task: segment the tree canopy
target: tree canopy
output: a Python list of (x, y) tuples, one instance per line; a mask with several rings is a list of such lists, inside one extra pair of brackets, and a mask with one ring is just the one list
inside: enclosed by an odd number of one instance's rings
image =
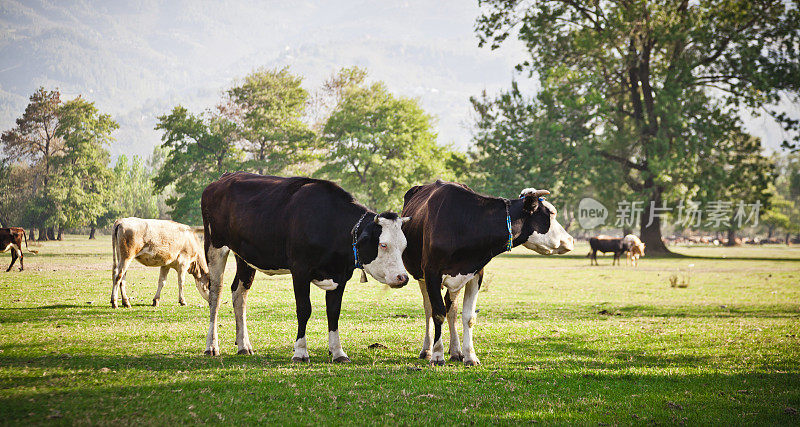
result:
[[(798, 123), (776, 110), (781, 98), (797, 102), (800, 85), (800, 15), (796, 6), (780, 0), (758, 2), (721, 0), (664, 2), (648, 1), (625, 2), (605, 1), (588, 3), (565, 0), (508, 1), (490, 0), (480, 1), (484, 12), (475, 27), (481, 44), (495, 48), (512, 35), (525, 43), (531, 57), (516, 68), (540, 79), (542, 86), (541, 103), (571, 110), (582, 115), (572, 125), (583, 129), (565, 133), (569, 141), (547, 138), (535, 141), (539, 153), (562, 149), (552, 145), (573, 145), (575, 155), (562, 165), (566, 169), (582, 166), (592, 157), (603, 159), (628, 189), (658, 207), (665, 201), (682, 199), (685, 194), (695, 191), (703, 169), (725, 168), (716, 152), (734, 150), (725, 160), (742, 161), (759, 157), (761, 152), (746, 145), (728, 144), (730, 135), (744, 133), (739, 112), (744, 109), (754, 112), (766, 111), (783, 123), (793, 138), (785, 143), (792, 146), (797, 140)], [(650, 222), (647, 208), (642, 217), (641, 235), (649, 250), (666, 251), (661, 238), (659, 217)], [(606, 169), (585, 168), (589, 180), (597, 182)]]
[(440, 177), (449, 178), (452, 174), (449, 169), (458, 161), (458, 155), (446, 148), (437, 144), (432, 128), (432, 117), (425, 112), (414, 99), (393, 96), (383, 83), (364, 84), (364, 74), (352, 80), (351, 70), (345, 69), (343, 73), (333, 77), (329, 86), (333, 90), (338, 101), (326, 122), (321, 135), (325, 152), (322, 158), (323, 165), (315, 174), (339, 181), (343, 187), (354, 193), (364, 203), (376, 209), (399, 209), (402, 205), (402, 198), (406, 190), (412, 186)]
[(168, 197), (166, 203), (171, 209), (170, 214), (174, 220), (190, 224), (200, 224), (202, 220), (200, 209), (200, 198), (203, 190), (207, 185), (220, 177), (223, 173), (240, 169), (244, 156), (241, 150), (234, 145), (237, 139), (236, 124), (224, 117), (208, 113), (203, 115), (193, 115), (185, 107), (177, 106), (167, 115), (160, 116), (156, 129), (164, 131), (162, 147), (168, 151), (163, 164), (153, 178), (154, 191), (160, 193), (173, 184), (176, 194)]

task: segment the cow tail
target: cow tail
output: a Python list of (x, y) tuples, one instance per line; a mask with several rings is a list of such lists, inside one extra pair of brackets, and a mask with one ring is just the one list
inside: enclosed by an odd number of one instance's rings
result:
[[(30, 250), (28, 244), (27, 240), (27, 236), (25, 230), (23, 229), (22, 231), (25, 244), (26, 250), (31, 253), (38, 254), (38, 250)], [(20, 254), (22, 249), (23, 248), (20, 248)]]

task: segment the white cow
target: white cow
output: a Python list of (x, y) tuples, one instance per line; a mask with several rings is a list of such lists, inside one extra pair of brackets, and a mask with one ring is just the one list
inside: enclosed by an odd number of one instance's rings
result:
[(130, 307), (126, 289), (125, 277), (130, 263), (134, 258), (145, 266), (161, 267), (157, 291), (153, 299), (153, 307), (158, 305), (162, 288), (165, 282), (169, 269), (174, 269), (178, 275), (179, 303), (185, 305), (183, 286), (184, 279), (187, 272), (195, 278), (197, 288), (203, 298), (208, 300), (209, 275), (203, 248), (191, 227), (172, 221), (130, 217), (116, 220), (113, 228), (112, 239), (113, 264), (111, 306), (116, 309), (117, 290), (120, 290), (123, 306)]
[(632, 234), (627, 234), (623, 239), (623, 244), (630, 248), (627, 252), (626, 265), (630, 263), (634, 266), (638, 266), (638, 259), (644, 256), (645, 244), (636, 236)]

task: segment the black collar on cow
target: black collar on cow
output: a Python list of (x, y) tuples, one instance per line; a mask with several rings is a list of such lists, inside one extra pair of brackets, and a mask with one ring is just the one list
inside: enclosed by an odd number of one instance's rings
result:
[(510, 202), (509, 200), (504, 198), (503, 200), (505, 204), (506, 216), (506, 220), (509, 237), (504, 253), (506, 251), (511, 251), (513, 247), (513, 235), (511, 226), (511, 222), (509, 210)]
[(351, 231), (353, 252), (355, 260), (355, 268), (361, 268), (363, 271), (363, 266), (359, 260), (357, 246), (358, 230), (363, 220), (369, 212), (367, 209), (359, 219)]

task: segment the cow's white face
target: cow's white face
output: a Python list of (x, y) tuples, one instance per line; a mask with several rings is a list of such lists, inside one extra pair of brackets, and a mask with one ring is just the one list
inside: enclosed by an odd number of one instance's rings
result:
[[(534, 231), (523, 245), (527, 248), (544, 255), (559, 254), (563, 254), (574, 250), (574, 239), (563, 227), (556, 219), (557, 211), (553, 205), (545, 200), (540, 201), (550, 211), (550, 227), (547, 233), (543, 234), (535, 232)], [(526, 189), (522, 191), (521, 196), (525, 195), (528, 192), (533, 191), (533, 189)]]
[[(404, 287), (408, 282), (408, 277), (402, 259), (402, 254), (406, 247), (407, 243), (405, 236), (401, 228), (402, 223), (411, 218), (406, 217), (394, 219), (378, 217), (377, 221), (380, 231), (376, 243), (373, 238), (371, 244), (377, 244), (377, 255), (371, 259), (364, 259), (363, 267), (366, 272), (380, 282), (395, 288)], [(372, 252), (370, 247), (367, 252)]]
[(210, 280), (207, 267), (205, 269), (205, 262), (194, 260), (190, 265), (188, 271), (195, 279), (197, 288), (201, 296), (208, 302), (209, 297), (209, 292)]

